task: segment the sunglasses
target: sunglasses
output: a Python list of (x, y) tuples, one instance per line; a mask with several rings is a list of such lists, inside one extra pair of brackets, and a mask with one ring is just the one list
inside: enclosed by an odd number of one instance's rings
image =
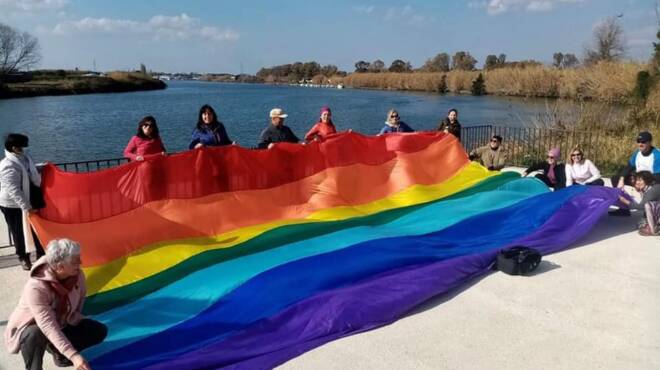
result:
[(555, 159), (555, 157), (553, 156), (547, 156), (547, 159)]
[(392, 115), (389, 117), (394, 118), (399, 118), (399, 116), (397, 115)]
[(574, 153), (570, 155), (572, 156), (570, 157), (582, 156), (582, 153)]
[(649, 142), (647, 141), (642, 141), (638, 140), (637, 143), (640, 144), (646, 144)]

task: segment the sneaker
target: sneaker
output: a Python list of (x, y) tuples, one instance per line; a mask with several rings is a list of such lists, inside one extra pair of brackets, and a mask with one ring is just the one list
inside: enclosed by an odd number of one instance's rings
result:
[(59, 352), (51, 343), (48, 343), (46, 347), (46, 351), (50, 353), (52, 355), (54, 364), (58, 367), (68, 367), (73, 366), (73, 364), (70, 360), (60, 353)]
[(27, 257), (23, 259), (19, 259), (21, 266), (24, 271), (30, 271), (32, 267), (31, 260), (30, 262), (29, 257)]
[(619, 208), (620, 209), (610, 211), (607, 213), (611, 216), (625, 216), (623, 217), (631, 216), (631, 213), (629, 209)]

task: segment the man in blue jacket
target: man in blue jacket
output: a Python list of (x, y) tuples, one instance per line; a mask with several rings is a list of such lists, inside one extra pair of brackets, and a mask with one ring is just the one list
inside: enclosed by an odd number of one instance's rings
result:
[(632, 175), (642, 171), (647, 171), (652, 173), (656, 179), (657, 182), (660, 182), (660, 151), (652, 145), (652, 136), (650, 132), (644, 131), (637, 136), (638, 149), (633, 153), (623, 171), (618, 175), (612, 177), (612, 185), (622, 189), (624, 185), (633, 186)]
[[(638, 148), (632, 155), (623, 171), (618, 175), (611, 177), (612, 185), (622, 189), (625, 185), (634, 186), (634, 174), (644, 171), (652, 173), (656, 180), (656, 183), (660, 183), (660, 151), (652, 145), (652, 136), (650, 132), (645, 131), (638, 134), (637, 138)], [(612, 215), (617, 215), (626, 216), (630, 215), (630, 211), (626, 209), (621, 209), (609, 212)]]

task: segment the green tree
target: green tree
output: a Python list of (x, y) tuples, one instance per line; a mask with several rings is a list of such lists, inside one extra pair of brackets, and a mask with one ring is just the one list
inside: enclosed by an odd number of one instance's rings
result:
[(389, 72), (403, 73), (404, 72), (410, 72), (412, 71), (412, 67), (409, 62), (406, 62), (400, 59), (395, 59), (391, 64), (389, 68), (388, 67)]
[(378, 73), (382, 72), (386, 70), (385, 65), (385, 64), (382, 60), (378, 59), (371, 63), (369, 68), (368, 71), (374, 73)]
[(566, 53), (565, 55), (564, 53), (562, 64), (563, 68), (573, 68), (578, 66), (579, 64), (579, 60), (574, 54), (570, 53)]
[(475, 58), (471, 56), (469, 52), (461, 51), (455, 53), (452, 59), (452, 69), (457, 70), (465, 70), (469, 71), (474, 70), (477, 62)]
[(488, 55), (484, 63), (484, 69), (493, 69), (499, 67), (498, 58), (496, 55)]
[(355, 72), (358, 73), (363, 73), (367, 72), (371, 64), (365, 61), (361, 60), (355, 63)]
[(553, 54), (553, 66), (556, 68), (563, 68), (564, 54), (560, 52), (557, 52)]
[(427, 72), (445, 72), (449, 71), (450, 58), (447, 53), (440, 53), (432, 58), (427, 60), (421, 69)]
[(482, 73), (479, 73), (478, 77), (472, 82), (471, 90), (472, 94), (473, 95), (478, 96), (483, 95), (486, 93), (485, 86), (485, 81)]

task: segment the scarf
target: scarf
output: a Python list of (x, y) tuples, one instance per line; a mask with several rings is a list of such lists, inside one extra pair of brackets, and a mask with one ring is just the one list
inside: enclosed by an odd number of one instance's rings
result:
[(548, 178), (552, 184), (556, 184), (557, 181), (556, 178), (555, 170), (556, 164), (553, 164), (549, 166), (549, 167), (547, 175)]
[(68, 296), (72, 289), (76, 286), (78, 279), (78, 275), (75, 275), (66, 279), (62, 281), (49, 281), (50, 286), (56, 294), (57, 298), (57, 304), (56, 313), (58, 321), (63, 324), (70, 313), (71, 309), (71, 304), (68, 298)]
[[(40, 186), (41, 182), (41, 177), (36, 168), (31, 158), (26, 154), (21, 155), (28, 163), (28, 169), (25, 165), (20, 156), (15, 153), (5, 150), (5, 158), (9, 161), (17, 165), (22, 170), (22, 180), (21, 189), (28, 204), (30, 204), (30, 181), (37, 186)], [(23, 210), (22, 213), (22, 222), (26, 253), (34, 252), (36, 249), (29, 220), (27, 211)]]

